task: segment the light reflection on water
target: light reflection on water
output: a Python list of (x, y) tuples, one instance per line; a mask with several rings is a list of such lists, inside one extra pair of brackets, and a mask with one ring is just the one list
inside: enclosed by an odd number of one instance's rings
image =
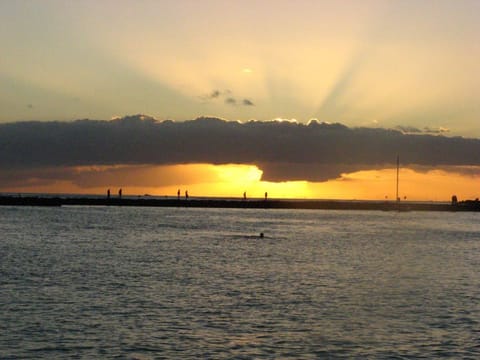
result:
[(0, 213), (0, 358), (114, 358), (243, 358), (400, 357), (476, 357), (480, 355), (480, 226), (478, 214), (447, 213), (222, 209), (94, 207), (30, 208), (2, 207)]

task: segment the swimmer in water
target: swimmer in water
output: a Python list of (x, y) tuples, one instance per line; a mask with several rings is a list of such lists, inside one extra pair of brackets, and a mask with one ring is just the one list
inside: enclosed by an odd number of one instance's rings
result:
[(262, 231), (259, 236), (260, 238), (264, 238), (264, 234)]

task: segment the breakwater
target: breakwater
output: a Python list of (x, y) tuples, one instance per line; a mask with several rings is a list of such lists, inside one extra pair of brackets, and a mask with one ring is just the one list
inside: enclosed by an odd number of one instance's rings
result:
[(229, 208), (302, 209), (349, 210), (370, 210), (393, 211), (480, 211), (480, 201), (470, 201), (460, 202), (455, 205), (431, 202), (427, 203), (383, 201), (358, 201), (336, 200), (266, 200), (216, 199), (199, 199), (153, 198), (146, 197), (130, 198), (78, 197), (60, 196), (56, 197), (38, 196), (0, 196), (0, 205), (9, 206), (115, 206), (182, 207), (213, 208)]

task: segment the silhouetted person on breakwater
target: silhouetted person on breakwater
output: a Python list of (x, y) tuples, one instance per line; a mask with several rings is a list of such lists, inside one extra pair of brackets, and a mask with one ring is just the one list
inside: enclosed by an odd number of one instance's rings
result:
[(109, 188), (107, 191), (107, 199), (110, 199), (110, 194), (111, 196), (110, 190)]
[(458, 200), (456, 195), (453, 195), (451, 199), (451, 205), (455, 205), (454, 206), (458, 204)]
[(187, 201), (189, 197), (188, 193), (188, 190), (186, 190), (185, 193), (185, 198)]
[(180, 196), (181, 192), (179, 188), (177, 191), (177, 199), (180, 200)]
[(243, 195), (243, 200), (244, 200), (248, 199), (246, 197), (246, 192), (244, 192)]
[(120, 188), (118, 192), (118, 196), (120, 200), (122, 197), (122, 189)]
[(266, 201), (268, 197), (268, 193), (266, 191), (265, 193), (265, 201)]

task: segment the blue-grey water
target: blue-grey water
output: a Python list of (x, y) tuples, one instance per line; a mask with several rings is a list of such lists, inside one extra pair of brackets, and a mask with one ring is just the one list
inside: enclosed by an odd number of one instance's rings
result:
[(107, 207), (0, 207), (0, 359), (55, 358), (183, 359), (192, 358), (230, 359), (271, 358), (313, 359), (324, 358), (478, 358), (480, 354), (480, 213), (332, 211)]

